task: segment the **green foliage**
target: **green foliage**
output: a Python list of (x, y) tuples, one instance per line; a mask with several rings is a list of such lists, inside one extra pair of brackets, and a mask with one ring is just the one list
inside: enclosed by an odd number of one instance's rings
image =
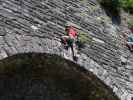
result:
[(126, 11), (133, 14), (133, 0), (98, 0), (102, 6), (107, 7), (109, 8), (107, 9), (118, 10), (121, 8), (122, 8)]
[(80, 49), (85, 47), (85, 44), (91, 44), (93, 40), (93, 38), (86, 33), (85, 33), (82, 31), (80, 31), (78, 37), (78, 41), (76, 42), (78, 46), (79, 50)]
[(120, 5), (120, 1), (118, 0), (98, 0), (102, 5), (113, 9), (119, 9)]
[(120, 0), (121, 7), (123, 8), (130, 13), (132, 13), (133, 15), (133, 0)]
[(128, 19), (128, 24), (129, 28), (133, 29), (133, 19), (129, 20)]
[(101, 3), (113, 6), (114, 7), (118, 7), (119, 3), (119, 0), (102, 0), (102, 2)]

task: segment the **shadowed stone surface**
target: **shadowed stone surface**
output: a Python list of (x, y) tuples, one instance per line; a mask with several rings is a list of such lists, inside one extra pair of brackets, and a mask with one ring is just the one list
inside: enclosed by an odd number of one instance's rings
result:
[(18, 54), (7, 58), (1, 61), (0, 62), (0, 75), (0, 100), (52, 100), (102, 100), (119, 100), (117, 96), (113, 93), (112, 89), (107, 86), (100, 80), (91, 72), (89, 72), (82, 67), (70, 61), (64, 59), (56, 55), (51, 54), (53, 55), (42, 53), (28, 53), (24, 54)]
[[(115, 93), (123, 100), (131, 100), (131, 97), (133, 97), (133, 67), (132, 69), (133, 64), (132, 62), (133, 56), (125, 47), (121, 46), (122, 41), (121, 40), (122, 38), (119, 33), (123, 29), (123, 25), (119, 26), (113, 25), (110, 19), (106, 15), (103, 9), (102, 10), (96, 0), (37, 0), (1, 0), (0, 5), (0, 58), (2, 59), (11, 55), (19, 53), (32, 52), (44, 52), (53, 54), (57, 54), (71, 60), (71, 54), (68, 53), (68, 51), (64, 50), (60, 42), (60, 36), (62, 36), (64, 32), (64, 26), (67, 21), (71, 22), (79, 26), (81, 31), (85, 32), (88, 35), (92, 37), (94, 41), (88, 44), (80, 50), (80, 56), (77, 63), (83, 66), (88, 70), (91, 71), (99, 77), (103, 81), (112, 88)], [(121, 62), (124, 58), (128, 65), (122, 65)]]

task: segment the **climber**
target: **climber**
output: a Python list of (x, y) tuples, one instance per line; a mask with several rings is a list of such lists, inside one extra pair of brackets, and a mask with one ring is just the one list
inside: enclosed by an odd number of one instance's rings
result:
[(66, 24), (65, 31), (65, 36), (62, 36), (62, 43), (63, 43), (65, 48), (68, 49), (70, 46), (72, 53), (72, 55), (74, 60), (77, 60), (77, 55), (76, 57), (77, 53), (77, 49), (75, 48), (77, 48), (76, 43), (78, 35), (78, 34), (76, 29), (77, 28), (72, 25)]
[(133, 35), (130, 31), (126, 31), (126, 33), (125, 31), (123, 35), (126, 41), (126, 45), (132, 53), (133, 51)]

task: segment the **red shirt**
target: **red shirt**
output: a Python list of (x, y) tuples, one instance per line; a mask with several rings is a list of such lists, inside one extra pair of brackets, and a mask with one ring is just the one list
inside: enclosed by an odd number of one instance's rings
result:
[(75, 38), (77, 37), (77, 32), (75, 28), (71, 26), (70, 27), (68, 31), (70, 37)]

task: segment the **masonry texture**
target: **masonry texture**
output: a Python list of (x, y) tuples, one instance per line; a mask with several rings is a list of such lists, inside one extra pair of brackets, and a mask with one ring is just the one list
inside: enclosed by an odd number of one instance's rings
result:
[[(123, 46), (121, 46), (122, 42), (121, 40), (122, 38), (119, 33), (123, 29), (122, 25), (118, 26), (113, 24), (109, 17), (107, 17), (106, 13), (100, 6), (96, 0), (0, 0), (0, 59), (16, 54), (20, 53), (35, 52), (44, 52), (53, 54), (57, 54), (66, 58), (72, 60), (69, 53), (65, 50), (63, 48), (60, 42), (60, 38), (64, 33), (64, 29), (65, 23), (70, 22), (76, 24), (81, 29), (78, 31), (81, 31), (92, 37), (93, 41), (91, 43), (85, 44), (85, 47), (80, 50), (80, 55), (78, 61), (76, 62), (88, 70), (91, 71), (106, 84), (111, 87), (118, 97), (122, 100), (130, 100), (133, 96), (133, 65), (132, 61), (133, 55)], [(122, 65), (121, 62), (127, 62), (127, 65)]]

